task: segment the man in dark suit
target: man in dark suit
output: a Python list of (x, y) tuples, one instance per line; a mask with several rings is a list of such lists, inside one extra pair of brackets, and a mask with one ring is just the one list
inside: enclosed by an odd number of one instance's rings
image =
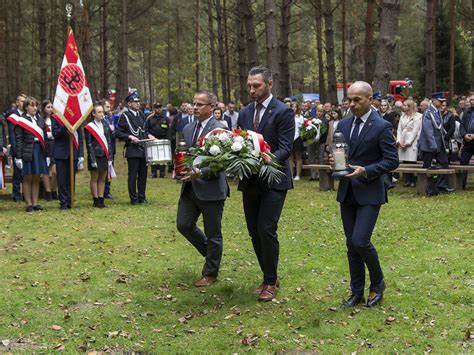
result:
[[(195, 283), (195, 287), (204, 287), (213, 284), (217, 279), (222, 253), (222, 239), (221, 224), (225, 199), (229, 196), (229, 189), (224, 172), (213, 173), (207, 168), (194, 168), (188, 176), (184, 177), (177, 212), (177, 229), (198, 251), (206, 259), (202, 272), (202, 277)], [(200, 91), (195, 94), (193, 103), (194, 113), (198, 120), (183, 128), (183, 137), (188, 147), (197, 147), (201, 138), (214, 129), (219, 128), (226, 128), (223, 123), (216, 120), (212, 114), (217, 98), (214, 93), (207, 91)], [(203, 218), (204, 232), (195, 224), (202, 213)]]
[(51, 127), (55, 142), (53, 150), (53, 154), (56, 164), (56, 170), (60, 205), (60, 209), (65, 210), (70, 209), (72, 205), (71, 186), (70, 153), (70, 139), (73, 139), (73, 147), (74, 173), (78, 170), (83, 170), (84, 152), (82, 128), (78, 128), (76, 132), (72, 135), (58, 118), (53, 118), (51, 121)]
[[(337, 128), (344, 136), (349, 145), (348, 164), (353, 171), (341, 180), (337, 194), (337, 201), (340, 202), (341, 215), (345, 234), (350, 273), (352, 294), (349, 299), (342, 304), (343, 307), (352, 307), (364, 302), (365, 274), (366, 265), (370, 276), (370, 291), (367, 302), (368, 307), (376, 306), (382, 300), (385, 287), (384, 278), (377, 252), (371, 241), (371, 235), (376, 223), (381, 205), (387, 202), (387, 191), (383, 181), (383, 175), (398, 167), (398, 153), (392, 133), (390, 123), (381, 118), (379, 114), (371, 107), (372, 99), (372, 88), (367, 82), (359, 81), (351, 85), (348, 91), (348, 97), (353, 115), (340, 121)], [(330, 164), (335, 163), (331, 155)]]
[(238, 125), (241, 129), (255, 131), (261, 134), (265, 140), (271, 147), (271, 151), (282, 166), (285, 176), (280, 182), (269, 185), (267, 182), (255, 175), (250, 178), (240, 181), (238, 189), (243, 192), (243, 203), (247, 226), (258, 261), (263, 274), (263, 281), (256, 291), (259, 295), (259, 301), (270, 301), (275, 297), (279, 283), (277, 272), (279, 253), (279, 244), (277, 236), (278, 222), (281, 214), (288, 189), (293, 188), (292, 177), (288, 160), (291, 154), (295, 129), (293, 112), (290, 107), (274, 98), (271, 92), (273, 82), (271, 71), (264, 67), (254, 67), (249, 71), (247, 83), (250, 96), (254, 102), (240, 110), (239, 114)]
[(122, 113), (119, 119), (118, 125), (116, 133), (116, 137), (125, 142), (126, 155), (128, 166), (128, 188), (130, 200), (132, 205), (142, 204), (146, 202), (147, 165), (144, 148), (139, 142), (140, 139), (151, 138), (145, 128), (145, 116), (140, 110), (140, 99), (137, 92), (135, 92), (126, 97), (128, 109)]

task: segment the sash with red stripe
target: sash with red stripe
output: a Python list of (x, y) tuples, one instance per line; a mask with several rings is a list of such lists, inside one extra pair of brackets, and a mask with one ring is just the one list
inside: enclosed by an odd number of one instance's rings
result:
[(46, 145), (44, 139), (44, 133), (42, 128), (41, 128), (37, 125), (23, 117), (19, 117), (17, 120), (17, 125), (28, 131), (34, 135), (40, 142), (44, 149), (46, 149)]
[(18, 121), (19, 117), (20, 118), (22, 117), (14, 113), (11, 114), (11, 115), (6, 118), (6, 119), (14, 125), (16, 125)]
[(91, 122), (84, 127), (99, 143), (102, 147), (106, 155), (107, 159), (109, 159), (109, 152), (108, 147), (107, 140), (104, 134), (104, 133), (99, 130), (97, 125), (93, 122)]
[[(68, 131), (67, 131), (69, 135), (73, 138), (73, 141), (76, 151), (79, 151), (78, 135), (77, 131), (74, 131), (74, 134), (72, 134)], [(55, 119), (58, 123), (60, 126), (64, 126), (63, 122), (54, 114), (50, 116)]]
[[(4, 179), (5, 173), (5, 166), (4, 161), (5, 157), (4, 156), (0, 156), (0, 189), (4, 189), (5, 187), (5, 183)], [(2, 149), (1, 146), (0, 149)]]

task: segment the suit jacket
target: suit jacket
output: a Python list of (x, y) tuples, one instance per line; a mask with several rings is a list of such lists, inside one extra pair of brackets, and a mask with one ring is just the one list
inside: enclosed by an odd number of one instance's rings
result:
[[(56, 159), (69, 159), (70, 153), (70, 135), (67, 129), (64, 125), (60, 125), (55, 119), (51, 119), (51, 125), (52, 133), (55, 139), (53, 151), (53, 157)], [(78, 136), (78, 151), (73, 144), (73, 155), (75, 161), (79, 157), (84, 157), (84, 149), (82, 127), (77, 130)]]
[(422, 121), (422, 127), (419, 140), (419, 150), (426, 152), (438, 152), (442, 149), (444, 149), (444, 144), (442, 134), (442, 129), (438, 129), (433, 122), (434, 119), (437, 127), (442, 126), (443, 121), (440, 113), (436, 107), (431, 104), (423, 114)]
[[(85, 140), (87, 145), (88, 157), (91, 164), (96, 163), (96, 157), (106, 157), (105, 151), (102, 146), (99, 142), (89, 131), (85, 130)], [(113, 156), (113, 149), (111, 137), (112, 135), (109, 125), (104, 120), (102, 123), (105, 137), (107, 141), (107, 145), (109, 153), (109, 160), (112, 160)]]
[[(380, 205), (388, 201), (386, 189), (382, 176), (392, 170), (396, 169), (399, 165), (398, 152), (393, 136), (391, 124), (380, 117), (377, 112), (372, 111), (359, 134), (358, 138), (355, 144), (349, 147), (348, 163), (353, 165), (363, 166), (366, 171), (366, 177), (361, 177), (343, 178), (340, 182), (337, 194), (337, 202), (344, 202), (350, 184), (351, 184), (354, 197), (359, 205)], [(337, 130), (343, 133), (345, 139), (349, 145), (352, 125), (355, 117), (349, 117), (339, 121)]]
[[(145, 117), (143, 113), (139, 111), (136, 116), (129, 110), (125, 110), (121, 115), (119, 119), (118, 126), (116, 132), (116, 137), (125, 142), (126, 154), (124, 155), (128, 158), (145, 158), (145, 150), (143, 146), (139, 144), (131, 143), (131, 140), (129, 138), (130, 135), (137, 137), (139, 139), (143, 139), (148, 138), (148, 133), (145, 127)], [(140, 133), (135, 134), (138, 130)], [(135, 133), (131, 131), (135, 131)]]
[[(182, 194), (186, 184), (191, 183), (194, 191), (199, 200), (208, 201), (212, 201), (225, 200), (229, 195), (229, 188), (225, 174), (225, 172), (221, 172), (217, 174), (212, 174), (208, 168), (201, 168), (201, 178), (196, 179), (183, 183), (181, 193)], [(210, 131), (216, 128), (221, 128), (226, 129), (223, 123), (219, 122), (213, 116), (203, 129), (198, 139), (198, 141)], [(193, 135), (198, 121), (187, 125), (183, 130), (183, 137), (188, 147), (192, 146)]]
[[(282, 166), (282, 169), (285, 173), (285, 177), (278, 183), (274, 183), (268, 186), (267, 182), (259, 181), (259, 188), (264, 189), (287, 190), (293, 188), (292, 176), (289, 164), (289, 160), (293, 145), (295, 125), (294, 120), (294, 113), (290, 107), (273, 97), (265, 111), (260, 121), (257, 133), (262, 134), (264, 139), (271, 147), (271, 151)], [(254, 122), (255, 103), (251, 103), (240, 110), (239, 114), (238, 125), (241, 129), (254, 131)], [(238, 190), (242, 191), (246, 189), (251, 179), (245, 178), (239, 182)]]

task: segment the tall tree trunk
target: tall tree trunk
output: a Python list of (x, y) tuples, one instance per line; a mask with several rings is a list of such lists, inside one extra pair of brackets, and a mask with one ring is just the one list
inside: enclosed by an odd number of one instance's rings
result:
[(195, 49), (196, 71), (195, 75), (196, 85), (196, 91), (200, 91), (201, 78), (200, 75), (200, 54), (201, 48), (200, 31), (201, 33), (200, 24), (200, 0), (196, 0), (196, 5), (195, 28)]
[(376, 6), (376, 0), (368, 0), (367, 3), (365, 21), (365, 28), (364, 51), (364, 80), (369, 83), (372, 83), (374, 79), (375, 63), (376, 58), (374, 37), (375, 23), (376, 23), (374, 13)]
[(177, 61), (178, 77), (178, 89), (180, 100), (184, 97), (183, 79), (182, 74), (182, 57), (183, 55), (181, 39), (182, 39), (182, 25), (180, 15), (181, 8), (178, 2), (176, 1), (175, 13), (176, 33), (176, 50), (175, 57)]
[(341, 0), (342, 9), (341, 10), (341, 39), (342, 45), (341, 52), (342, 74), (343, 93), (343, 97), (347, 97), (347, 90), (346, 86), (347, 80), (347, 73), (346, 50), (346, 0)]
[[(471, 36), (471, 71), (470, 90), (472, 92), (474, 92), (474, 36)], [(473, 19), (474, 17), (474, 0), (472, 0), (471, 3), (471, 17), (469, 18)], [(471, 34), (474, 33), (474, 21), (471, 21)]]
[(39, 50), (40, 72), (40, 76), (39, 80), (40, 84), (40, 99), (42, 100), (47, 97), (48, 81), (47, 73), (48, 63), (47, 57), (46, 20), (46, 4), (44, 1), (40, 1), (38, 5), (38, 22), (39, 44)]
[(102, 51), (101, 62), (101, 89), (102, 93), (101, 94), (102, 98), (107, 98), (108, 96), (109, 83), (108, 82), (108, 28), (107, 23), (108, 11), (107, 4), (109, 0), (102, 0), (102, 30), (101, 47)]
[(92, 44), (91, 41), (91, 30), (90, 7), (90, 0), (83, 0), (83, 11), (82, 15), (83, 23), (82, 30), (83, 28), (82, 45), (82, 51), (81, 56), (83, 57), (82, 61), (84, 64), (84, 68), (85, 72), (88, 82), (92, 97), (96, 99), (97, 97), (97, 90), (96, 79), (93, 70)]
[(128, 45), (127, 16), (128, 18), (127, 9), (127, 0), (121, 0), (120, 22), (118, 46), (118, 51), (117, 64), (118, 68), (117, 75), (117, 90), (116, 95), (117, 103), (122, 101), (128, 94)]
[(394, 67), (396, 47), (397, 45), (396, 37), (398, 30), (398, 21), (400, 10), (400, 6), (401, 0), (382, 0), (381, 3), (382, 10), (381, 17), (380, 40), (377, 53), (374, 82), (374, 87), (376, 91), (381, 91), (383, 95), (389, 92), (389, 84)]
[(280, 37), (279, 55), (280, 61), (279, 60), (280, 72), (280, 90), (283, 97), (291, 96), (291, 84), (289, 62), (289, 39), (290, 31), (291, 9), (292, 0), (283, 0), (281, 7), (281, 14)]
[(455, 95), (454, 88), (454, 67), (455, 57), (454, 59), (455, 51), (455, 43), (456, 25), (455, 18), (456, 0), (450, 0), (450, 32), (449, 41), (450, 46), (449, 65), (449, 97), (451, 101)]
[(322, 9), (321, 0), (314, 0), (315, 18), (316, 36), (317, 46), (318, 68), (319, 73), (318, 74), (318, 84), (319, 88), (320, 100), (323, 101), (327, 100), (326, 88), (324, 74), (325, 73), (324, 66), (323, 56), (322, 35), (322, 20), (323, 18), (322, 13)]
[(154, 84), (153, 75), (152, 54), (152, 41), (150, 38), (148, 41), (147, 61), (148, 81), (148, 85), (150, 101), (151, 105), (156, 99), (154, 93)]
[(237, 34), (236, 35), (237, 47), (238, 60), (239, 76), (239, 99), (242, 104), (247, 104), (249, 100), (247, 88), (247, 77), (248, 67), (246, 57), (246, 42), (244, 18), (242, 10), (243, 8), (242, 4), (245, 0), (239, 0), (237, 4), (235, 17)]
[(217, 95), (218, 86), (217, 79), (217, 68), (216, 57), (215, 42), (214, 21), (212, 8), (211, 4), (211, 0), (207, 0), (208, 20), (208, 26), (210, 45), (211, 65), (212, 91)]
[(266, 50), (267, 64), (268, 68), (272, 71), (273, 75), (273, 92), (276, 97), (281, 98), (282, 94), (280, 88), (280, 73), (278, 55), (279, 57), (278, 48), (278, 37), (277, 27), (278, 25), (276, 0), (264, 0), (265, 21), (266, 43)]
[(258, 57), (257, 42), (255, 30), (254, 19), (252, 7), (252, 0), (242, 0), (242, 9), (244, 13), (244, 19), (246, 36), (247, 50), (247, 55), (249, 67), (255, 67), (258, 63)]
[(326, 65), (328, 77), (328, 94), (327, 101), (328, 101), (336, 105), (337, 101), (337, 88), (336, 71), (335, 62), (334, 43), (333, 18), (333, 11), (332, 7), (331, 0), (324, 0), (325, 35), (326, 43), (325, 47), (326, 51)]
[(227, 75), (225, 59), (224, 40), (224, 32), (222, 24), (222, 15), (221, 0), (215, 0), (216, 16), (217, 25), (218, 41), (218, 47), (220, 70), (220, 74), (222, 93), (221, 99), (226, 103), (229, 101), (229, 95), (227, 85)]
[(171, 45), (172, 47), (171, 40), (171, 21), (167, 20), (167, 33), (166, 38), (167, 48), (166, 46), (167, 52), (166, 58), (167, 78), (167, 87), (168, 99), (168, 103), (172, 103), (171, 82)]
[(428, 97), (435, 91), (436, 85), (436, 26), (436, 19), (435, 14), (436, 4), (437, 0), (427, 0), (426, 21), (426, 58), (425, 81), (425, 96)]
[(227, 72), (226, 79), (227, 85), (228, 99), (227, 104), (231, 99), (231, 94), (232, 96), (231, 89), (231, 77), (230, 56), (229, 39), (228, 24), (227, 5), (227, 1), (223, 0), (223, 14), (224, 36), (225, 54), (225, 58), (226, 74)]
[(6, 54), (0, 57), (0, 90), (3, 94), (0, 99), (0, 103), (2, 110), (8, 106), (9, 97), (7, 81), (7, 37), (6, 33), (7, 31), (6, 27), (7, 21), (7, 14), (6, 1), (2, 0), (0, 2), (0, 53), (4, 53)]

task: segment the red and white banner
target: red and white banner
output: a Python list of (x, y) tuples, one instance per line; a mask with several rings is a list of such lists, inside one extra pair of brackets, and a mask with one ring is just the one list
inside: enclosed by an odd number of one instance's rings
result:
[(60, 72), (55, 96), (53, 106), (55, 112), (62, 122), (71, 133), (77, 130), (82, 123), (89, 115), (93, 107), (93, 102), (78, 51), (72, 30), (70, 30), (68, 36), (65, 52)]
[[(79, 146), (78, 135), (77, 131), (74, 131), (72, 134), (69, 130), (68, 133), (71, 138), (72, 136), (74, 146), (77, 152), (78, 150), (79, 152)], [(59, 125), (63, 126), (64, 124), (61, 120), (57, 115), (54, 114), (50, 116), (57, 121)]]
[(23, 117), (19, 117), (17, 121), (17, 125), (28, 131), (36, 137), (40, 142), (44, 149), (46, 149), (46, 147), (44, 137), (44, 133), (42, 129), (37, 125)]
[(94, 122), (91, 122), (84, 127), (99, 143), (102, 147), (106, 155), (108, 161), (109, 157), (109, 152), (108, 147), (107, 140), (103, 132), (99, 130), (97, 126)]
[[(5, 166), (4, 161), (6, 161), (6, 156), (0, 156), (0, 190), (1, 190), (5, 188), (5, 180), (4, 178), (5, 174)], [(2, 149), (1, 146), (0, 149)]]

